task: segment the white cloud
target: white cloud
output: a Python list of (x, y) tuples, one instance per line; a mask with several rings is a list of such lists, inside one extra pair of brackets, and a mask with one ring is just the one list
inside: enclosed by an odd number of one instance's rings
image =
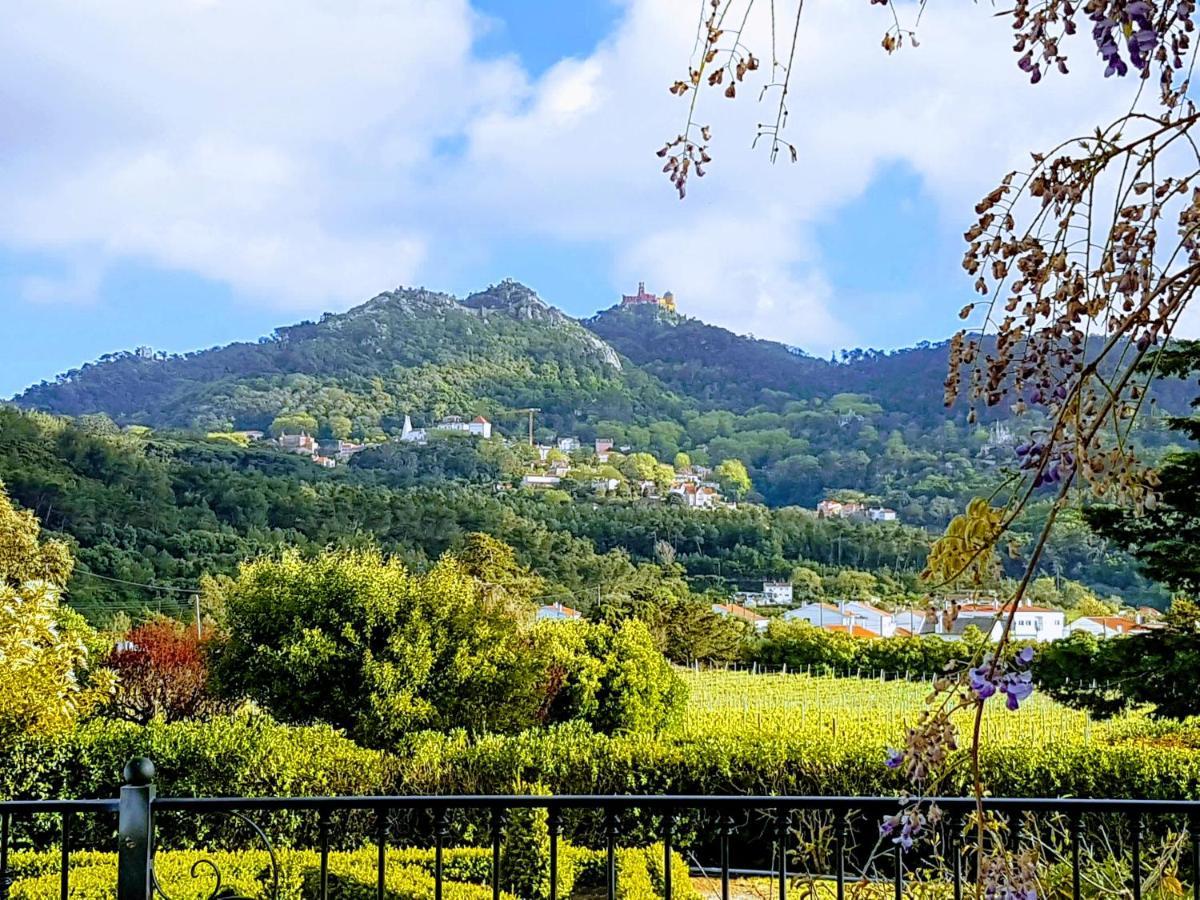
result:
[[(92, 260), (142, 260), (228, 282), (239, 295), (301, 311), (350, 305), (384, 287), (469, 265), (489, 243), (552, 238), (593, 243), (611, 258), (613, 287), (644, 278), (685, 298), (685, 310), (730, 327), (819, 349), (856, 341), (857, 319), (837, 306), (813, 240), (814, 229), (863, 192), (883, 166), (899, 160), (918, 172), (947, 218), (965, 221), (975, 200), (1030, 149), (1101, 122), (1121, 98), (1093, 73), (1086, 43), (1075, 46), (1077, 75), (1031, 87), (1014, 67), (1006, 25), (984, 4), (938, 4), (922, 25), (922, 46), (887, 58), (878, 45), (888, 15), (863, 3), (829, 0), (807, 3), (786, 137), (798, 146), (800, 164), (773, 166), (748, 144), (768, 108), (707, 93), (700, 119), (714, 124), (713, 165), (683, 204), (675, 200), (652, 152), (681, 125), (685, 106), (664, 88), (684, 70), (692, 46), (695, 0), (627, 0), (622, 22), (587, 59), (566, 59), (534, 80), (512, 60), (480, 60), (473, 45), (485, 23), (461, 0), (260, 0), (167, 0), (149, 5), (131, 0), (46, 0), (10, 17), (0, 35), (0, 86), (16, 127), (0, 139), (0, 244)], [(765, 19), (754, 24), (747, 39), (762, 59), (769, 58)], [(766, 72), (761, 70), (743, 92), (755, 94)], [(55, 286), (40, 282), (32, 290), (45, 299)], [(85, 278), (66, 276), (64, 285), (86, 288)], [(460, 154), (439, 153), (448, 142), (462, 145)]]

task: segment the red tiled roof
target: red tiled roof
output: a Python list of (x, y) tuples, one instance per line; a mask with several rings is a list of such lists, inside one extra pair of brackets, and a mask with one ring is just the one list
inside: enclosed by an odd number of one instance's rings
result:
[(715, 604), (719, 607), (725, 610), (728, 614), (746, 621), (751, 622), (766, 621), (766, 617), (758, 614), (746, 608), (736, 604), (730, 603), (726, 604)]
[(875, 632), (857, 625), (848, 626), (842, 625), (832, 625), (826, 626), (826, 630), (850, 633), (849, 634), (854, 637), (875, 638), (880, 636)]
[(1080, 619), (1094, 622), (1106, 629), (1114, 631), (1125, 632), (1139, 630), (1149, 630), (1145, 626), (1131, 620), (1118, 616), (1087, 616)]

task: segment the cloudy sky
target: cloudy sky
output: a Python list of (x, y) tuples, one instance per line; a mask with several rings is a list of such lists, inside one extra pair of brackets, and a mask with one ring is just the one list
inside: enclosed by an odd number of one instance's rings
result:
[[(800, 161), (773, 165), (749, 144), (767, 108), (708, 95), (699, 119), (713, 123), (713, 165), (681, 203), (665, 181), (653, 152), (682, 126), (685, 109), (665, 88), (687, 70), (698, 0), (157, 0), (41, 0), (7, 16), (0, 44), (0, 397), (108, 351), (142, 345), (179, 352), (268, 333), (274, 326), (349, 307), (395, 285), (423, 285), (460, 294), (514, 276), (572, 315), (589, 315), (644, 279), (651, 290), (673, 289), (684, 312), (743, 332), (785, 341), (819, 354), (841, 347), (893, 347), (949, 335), (971, 286), (957, 267), (973, 204), (1031, 150), (1094, 127), (1116, 110), (1125, 92), (1095, 77), (1091, 49), (1075, 46), (1077, 76), (1030, 87), (1013, 64), (1007, 25), (987, 3), (932, 3), (921, 26), (921, 46), (889, 57), (878, 46), (891, 14), (863, 0), (810, 0), (800, 38), (788, 131)], [(764, 58), (770, 54), (766, 19), (752, 23), (746, 41)]]

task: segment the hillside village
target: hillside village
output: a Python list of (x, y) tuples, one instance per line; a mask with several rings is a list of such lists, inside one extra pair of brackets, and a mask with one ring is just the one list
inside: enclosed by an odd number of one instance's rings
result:
[[(757, 631), (765, 631), (773, 619), (789, 622), (804, 622), (823, 631), (864, 639), (936, 636), (948, 641), (961, 641), (970, 629), (976, 629), (993, 642), (1001, 638), (1003, 613), (1010, 611), (1012, 606), (1003, 609), (997, 599), (985, 600), (971, 595), (936, 599), (926, 609), (906, 608), (885, 609), (871, 602), (855, 600), (794, 602), (794, 587), (790, 582), (764, 581), (761, 592), (737, 592), (732, 602), (713, 604), (713, 612), (740, 620)], [(1042, 643), (1060, 640), (1074, 633), (1083, 632), (1099, 638), (1112, 638), (1147, 632), (1161, 626), (1161, 612), (1148, 607), (1128, 611), (1128, 615), (1080, 616), (1068, 622), (1065, 610), (1041, 606), (1027, 600), (1017, 607), (1010, 635), (1012, 641)]]

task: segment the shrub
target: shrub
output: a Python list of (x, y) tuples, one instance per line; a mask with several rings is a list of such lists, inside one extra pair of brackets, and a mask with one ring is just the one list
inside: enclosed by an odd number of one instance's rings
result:
[(109, 654), (104, 664), (118, 674), (118, 687), (110, 711), (113, 716), (143, 725), (158, 716), (170, 721), (211, 717), (226, 707), (209, 691), (205, 644), (193, 629), (174, 619), (160, 616), (129, 631), (121, 645)]

